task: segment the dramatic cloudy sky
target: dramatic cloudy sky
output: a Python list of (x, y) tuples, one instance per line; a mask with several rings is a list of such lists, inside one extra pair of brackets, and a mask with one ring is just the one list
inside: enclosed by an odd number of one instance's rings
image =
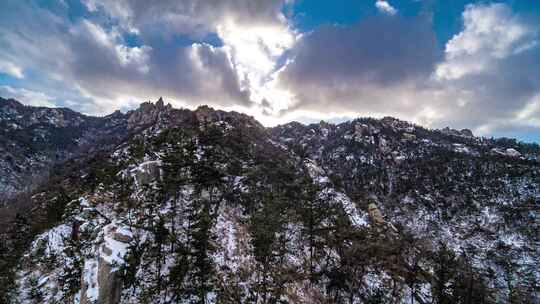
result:
[(485, 1), (445, 0), (178, 0), (0, 0), (0, 96), (13, 97), (29, 105), (64, 106), (89, 114), (104, 115), (117, 109), (128, 110), (147, 100), (156, 100), (160, 95), (177, 107), (195, 107), (203, 103), (224, 109), (241, 111), (253, 115), (267, 126), (294, 120), (308, 122), (322, 120), (339, 121), (361, 116), (393, 116), (431, 127), (469, 128), (479, 135), (517, 137), (523, 140), (540, 142), (540, 0)]

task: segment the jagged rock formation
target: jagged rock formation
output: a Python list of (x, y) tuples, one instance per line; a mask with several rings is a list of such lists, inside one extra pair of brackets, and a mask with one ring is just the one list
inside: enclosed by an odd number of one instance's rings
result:
[(170, 104), (165, 105), (163, 100), (161, 97), (155, 104), (150, 102), (141, 103), (140, 108), (127, 114), (128, 118), (127, 121), (128, 125), (128, 129), (135, 129), (140, 128), (151, 125), (155, 123), (171, 112), (172, 108)]
[(15, 218), (11, 229), (2, 234), (0, 255), (0, 294), (3, 301), (29, 303), (412, 303), (537, 303), (539, 272), (538, 205), (540, 198), (540, 147), (504, 139), (496, 140), (473, 137), (468, 131), (430, 130), (392, 118), (360, 119), (336, 125), (324, 122), (308, 125), (293, 123), (266, 129), (251, 117), (240, 113), (217, 111), (205, 106), (193, 111), (172, 108), (161, 101), (155, 104), (145, 103), (138, 109), (121, 115), (123, 130), (109, 149), (96, 149), (84, 158), (72, 157), (28, 198), (31, 208)]

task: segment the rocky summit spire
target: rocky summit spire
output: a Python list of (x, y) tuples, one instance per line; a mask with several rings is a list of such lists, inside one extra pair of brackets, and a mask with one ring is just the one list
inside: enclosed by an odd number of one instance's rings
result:
[(141, 104), (138, 109), (128, 112), (128, 129), (139, 127), (147, 126), (154, 123), (165, 113), (169, 112), (173, 108), (169, 103), (166, 107), (162, 97), (161, 96), (155, 104), (150, 101)]
[(164, 102), (162, 97), (160, 97), (156, 103), (156, 105), (159, 109), (160, 108), (164, 106)]

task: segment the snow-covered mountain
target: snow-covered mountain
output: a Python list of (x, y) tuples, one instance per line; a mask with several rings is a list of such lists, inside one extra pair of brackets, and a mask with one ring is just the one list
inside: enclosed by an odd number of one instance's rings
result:
[[(89, 143), (84, 150), (67, 150), (65, 157), (33, 171), (33, 175), (50, 174), (27, 195), (20, 194), (5, 204), (20, 211), (3, 230), (0, 251), (0, 301), (11, 303), (539, 303), (539, 249), (540, 147), (511, 140), (474, 137), (470, 130), (430, 130), (392, 118), (356, 120), (336, 125), (323, 122), (310, 125), (292, 123), (267, 129), (250, 116), (200, 107), (195, 110), (175, 109), (160, 100), (125, 114), (119, 113), (102, 118), (90, 118), (67, 110), (22, 107), (15, 104), (18, 113), (48, 112), (46, 121), (23, 124), (10, 107), (2, 106), (0, 123), (39, 137), (43, 124), (50, 124), (45, 134), (74, 141), (73, 147), (83, 147), (79, 142)], [(79, 134), (63, 135), (58, 111), (64, 117), (71, 112), (68, 127), (78, 120), (88, 123)], [(5, 147), (24, 146), (4, 131)], [(9, 175), (4, 175), (3, 185), (16, 185)], [(42, 151), (54, 151), (59, 146), (46, 146)]]
[(0, 97), (0, 173), (0, 193), (6, 198), (22, 191), (30, 190), (42, 181), (48, 171), (54, 164), (61, 163), (70, 158), (84, 154), (93, 153), (93, 149), (100, 149), (108, 145), (108, 142), (116, 142), (115, 137), (121, 137), (126, 131), (126, 116), (118, 111), (106, 117), (91, 117), (78, 113), (66, 108), (56, 108), (34, 107), (25, 106), (13, 99), (4, 99)]

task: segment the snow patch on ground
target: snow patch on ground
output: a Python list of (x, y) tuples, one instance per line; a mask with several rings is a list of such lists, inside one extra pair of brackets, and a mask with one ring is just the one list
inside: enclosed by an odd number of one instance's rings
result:
[(219, 269), (228, 269), (233, 273), (243, 266), (252, 263), (249, 248), (249, 235), (247, 232), (247, 228), (242, 225), (239, 220), (241, 216), (241, 210), (238, 208), (233, 208), (226, 206), (220, 210), (215, 226), (212, 229), (212, 234), (217, 235), (217, 245), (222, 250), (218, 250), (213, 255), (214, 260)]
[(96, 258), (85, 259), (83, 271), (83, 280), (84, 280), (83, 284), (87, 287), (85, 291), (85, 295), (89, 302), (96, 301), (98, 300), (99, 293), (98, 272), (98, 262)]
[[(119, 241), (114, 238), (114, 234), (119, 234), (131, 238), (133, 233), (127, 228), (120, 227), (115, 224), (110, 224), (103, 227), (104, 235), (104, 242), (100, 250), (100, 254), (101, 258), (109, 264), (115, 266), (121, 266), (124, 262), (124, 256), (126, 255), (129, 243)], [(110, 251), (110, 255), (108, 252), (103, 251)]]
[(45, 246), (45, 251), (44, 253), (48, 256), (52, 254), (56, 254), (62, 252), (64, 243), (64, 239), (68, 237), (71, 234), (72, 230), (70, 226), (63, 224), (51, 229), (37, 236), (31, 247), (33, 253), (39, 246)]
[(323, 199), (329, 199), (334, 201), (341, 205), (348, 216), (352, 224), (357, 227), (362, 226), (368, 226), (367, 215), (359, 210), (354, 202), (345, 194), (336, 190), (332, 187), (324, 169), (318, 166), (314, 160), (307, 159), (303, 162), (310, 176), (316, 184), (320, 185), (324, 189), (319, 193), (319, 197)]

